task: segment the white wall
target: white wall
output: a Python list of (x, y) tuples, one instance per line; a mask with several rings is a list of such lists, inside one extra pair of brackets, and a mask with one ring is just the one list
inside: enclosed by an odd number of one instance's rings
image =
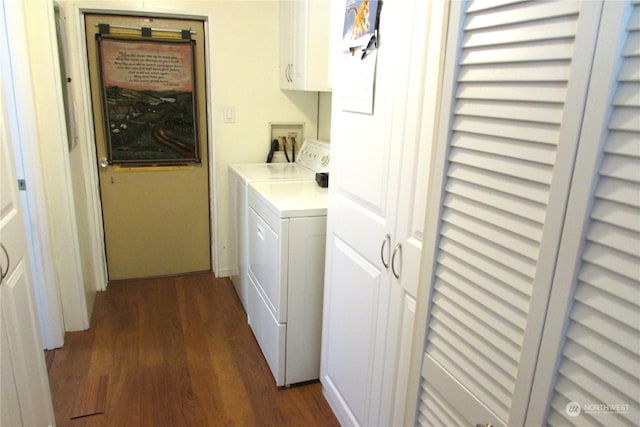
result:
[[(319, 93), (283, 92), (279, 87), (279, 34), (278, 29), (279, 11), (277, 1), (214, 0), (200, 1), (148, 0), (98, 1), (59, 0), (67, 20), (67, 38), (70, 59), (69, 69), (76, 83), (73, 97), (77, 107), (79, 133), (78, 146), (70, 155), (79, 230), (80, 245), (83, 253), (83, 269), (85, 276), (91, 278), (93, 289), (103, 289), (106, 283), (95, 161), (91, 115), (88, 103), (88, 84), (80, 16), (83, 11), (128, 13), (133, 14), (157, 13), (184, 17), (199, 16), (207, 19), (208, 36), (207, 40), (209, 83), (207, 113), (210, 119), (209, 142), (211, 155), (212, 209), (213, 266), (217, 276), (228, 276), (232, 271), (230, 247), (227, 170), (230, 163), (265, 161), (269, 147), (269, 122), (305, 122), (304, 134), (315, 138), (318, 134), (318, 115)], [(224, 123), (222, 113), (224, 106), (233, 106), (235, 110), (235, 123)], [(322, 134), (329, 135), (326, 125)]]

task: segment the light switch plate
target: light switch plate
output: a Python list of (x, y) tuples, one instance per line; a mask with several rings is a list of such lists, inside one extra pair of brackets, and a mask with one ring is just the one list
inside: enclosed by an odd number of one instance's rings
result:
[(224, 107), (223, 108), (223, 119), (224, 123), (235, 123), (235, 107), (233, 106), (226, 106)]

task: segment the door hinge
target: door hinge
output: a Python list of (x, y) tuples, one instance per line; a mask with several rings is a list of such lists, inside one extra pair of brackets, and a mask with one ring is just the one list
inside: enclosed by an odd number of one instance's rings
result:
[(17, 180), (18, 186), (19, 191), (26, 191), (27, 189), (27, 187), (25, 179), (19, 179)]

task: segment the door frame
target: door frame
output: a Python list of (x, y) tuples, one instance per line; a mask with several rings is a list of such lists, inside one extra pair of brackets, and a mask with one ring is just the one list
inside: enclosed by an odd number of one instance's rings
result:
[(76, 107), (78, 140), (82, 150), (82, 168), (87, 200), (91, 210), (88, 214), (87, 233), (90, 237), (92, 269), (94, 273), (93, 280), (98, 291), (107, 289), (108, 280), (105, 242), (98, 174), (98, 162), (95, 150), (95, 132), (93, 120), (90, 85), (88, 68), (84, 14), (112, 14), (148, 16), (156, 18), (177, 18), (203, 21), (205, 34), (205, 67), (207, 134), (209, 168), (208, 172), (210, 229), (211, 269), (217, 272), (218, 266), (215, 250), (216, 206), (213, 202), (215, 189), (213, 180), (215, 176), (214, 123), (212, 115), (208, 113), (213, 103), (212, 77), (213, 65), (211, 50), (212, 43), (208, 40), (211, 34), (210, 26), (213, 21), (213, 15), (209, 12), (190, 11), (186, 12), (170, 11), (153, 8), (143, 8), (143, 0), (133, 1), (129, 4), (82, 0), (65, 2), (58, 4), (68, 18), (69, 66), (69, 72), (74, 75), (77, 82), (77, 92), (72, 95)]

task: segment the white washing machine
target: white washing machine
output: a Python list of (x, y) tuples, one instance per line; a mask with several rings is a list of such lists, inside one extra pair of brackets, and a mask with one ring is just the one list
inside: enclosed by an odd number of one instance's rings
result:
[(306, 140), (301, 147), (295, 163), (255, 163), (233, 164), (229, 166), (230, 207), (231, 237), (230, 241), (231, 245), (232, 262), (235, 267), (231, 278), (242, 305), (247, 311), (248, 283), (248, 249), (247, 222), (247, 189), (249, 182), (302, 181), (314, 181), (316, 172), (328, 172), (329, 166), (329, 143), (312, 140)]
[(288, 385), (319, 378), (326, 230), (327, 188), (322, 188), (314, 181), (282, 182), (250, 182), (248, 193), (249, 206), (248, 215), (249, 262), (248, 271), (248, 304), (247, 309), (249, 324), (260, 346), (278, 386)]

